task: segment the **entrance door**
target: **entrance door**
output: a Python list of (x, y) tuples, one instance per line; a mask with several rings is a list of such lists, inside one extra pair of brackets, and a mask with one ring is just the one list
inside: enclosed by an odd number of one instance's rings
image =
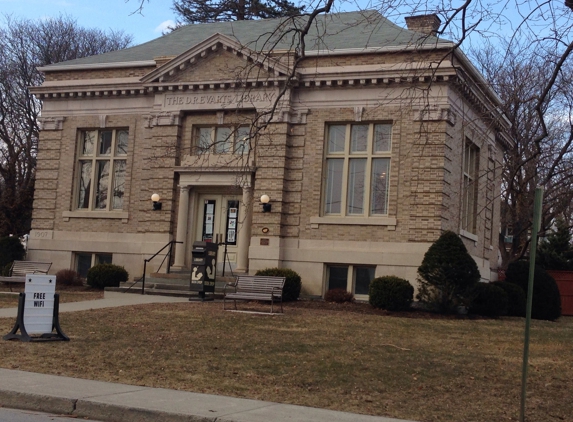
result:
[[(230, 274), (230, 269), (236, 268), (237, 256), (238, 231), (240, 226), (240, 219), (244, 217), (240, 213), (241, 209), (240, 196), (232, 195), (200, 194), (198, 198), (197, 221), (195, 231), (195, 240), (208, 242), (219, 243), (219, 247), (217, 261), (217, 274), (222, 274), (223, 268), (225, 264), (225, 275)], [(225, 257), (225, 242), (227, 247), (227, 253)]]

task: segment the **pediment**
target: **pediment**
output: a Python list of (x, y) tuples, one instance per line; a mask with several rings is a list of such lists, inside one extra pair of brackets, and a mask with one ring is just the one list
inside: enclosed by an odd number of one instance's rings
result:
[(140, 80), (147, 85), (162, 85), (207, 82), (249, 82), (256, 81), (285, 80), (290, 72), (289, 68), (275, 59), (267, 55), (261, 54), (241, 45), (230, 37), (220, 34), (215, 34), (169, 61)]

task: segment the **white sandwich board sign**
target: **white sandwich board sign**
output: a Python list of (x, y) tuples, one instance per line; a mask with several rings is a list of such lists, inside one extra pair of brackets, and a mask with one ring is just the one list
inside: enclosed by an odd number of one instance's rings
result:
[(45, 275), (27, 274), (25, 281), (25, 292), (20, 293), (18, 305), (18, 313), (15, 324), (10, 333), (2, 337), (5, 340), (18, 340), (26, 342), (37, 341), (69, 341), (70, 339), (63, 332), (59, 323), (59, 295), (55, 293), (56, 281), (55, 275)]
[(25, 293), (26, 293), (24, 309), (24, 324), (28, 334), (38, 334), (51, 333), (53, 328), (54, 294), (55, 296), (56, 279), (55, 275), (44, 275), (26, 274)]

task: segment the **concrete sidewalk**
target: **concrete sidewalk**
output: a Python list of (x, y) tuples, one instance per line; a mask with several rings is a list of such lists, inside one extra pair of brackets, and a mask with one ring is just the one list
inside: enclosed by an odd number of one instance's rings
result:
[[(151, 303), (189, 302), (187, 298), (174, 297), (151, 295), (146, 295), (104, 291), (104, 299), (65, 303), (61, 303), (59, 308), (60, 312), (72, 312), (93, 309), (98, 309)], [(12, 308), (6, 308), (0, 309), (0, 318), (16, 318), (17, 314), (17, 307)]]
[(395, 419), (355, 414), (307, 407), (261, 401), (179, 391), (102, 382), (4, 369), (0, 369), (0, 404), (5, 407), (31, 410), (82, 417), (104, 421), (123, 422), (246, 422), (292, 422), (296, 421), (329, 422), (408, 422)]

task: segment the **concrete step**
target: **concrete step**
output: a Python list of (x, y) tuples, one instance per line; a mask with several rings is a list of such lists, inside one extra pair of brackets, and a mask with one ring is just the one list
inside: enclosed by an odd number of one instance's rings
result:
[[(148, 282), (146, 278), (145, 287), (145, 294), (152, 295), (158, 295), (178, 297), (189, 297), (198, 296), (197, 292), (190, 291), (189, 280), (165, 279), (161, 279), (161, 282)], [(133, 282), (124, 282), (118, 287), (106, 287), (105, 291), (111, 291), (128, 293), (141, 294), (142, 285), (141, 281), (133, 286)], [(223, 289), (228, 282), (234, 281), (234, 278), (222, 281), (218, 278), (215, 283), (215, 297), (222, 298)]]
[[(190, 270), (176, 270), (169, 273), (152, 273), (145, 277), (145, 294), (150, 295), (158, 295), (178, 297), (189, 297), (193, 298), (198, 296), (198, 293), (190, 291)], [(232, 276), (230, 272), (226, 272), (225, 276), (220, 275), (216, 276), (215, 289), (215, 298), (222, 298), (223, 290), (226, 284), (234, 282), (237, 275), (242, 275), (235, 272)], [(112, 291), (128, 293), (141, 294), (142, 284), (141, 282), (134, 284), (134, 280), (129, 282), (121, 283), (119, 288), (106, 288), (107, 291)]]
[[(145, 291), (145, 295), (154, 295), (161, 296), (178, 297), (199, 298), (198, 292), (194, 292), (187, 290), (159, 289), (155, 288), (149, 289), (146, 287)], [(127, 293), (136, 294), (141, 294), (141, 286), (137, 287), (137, 289), (134, 285), (133, 289), (127, 290), (127, 288), (121, 287), (114, 288), (112, 287), (106, 287), (105, 290), (110, 291)], [(206, 293), (207, 297), (213, 297), (216, 299), (222, 299), (223, 297), (222, 292), (215, 291), (214, 295), (210, 293)]]

